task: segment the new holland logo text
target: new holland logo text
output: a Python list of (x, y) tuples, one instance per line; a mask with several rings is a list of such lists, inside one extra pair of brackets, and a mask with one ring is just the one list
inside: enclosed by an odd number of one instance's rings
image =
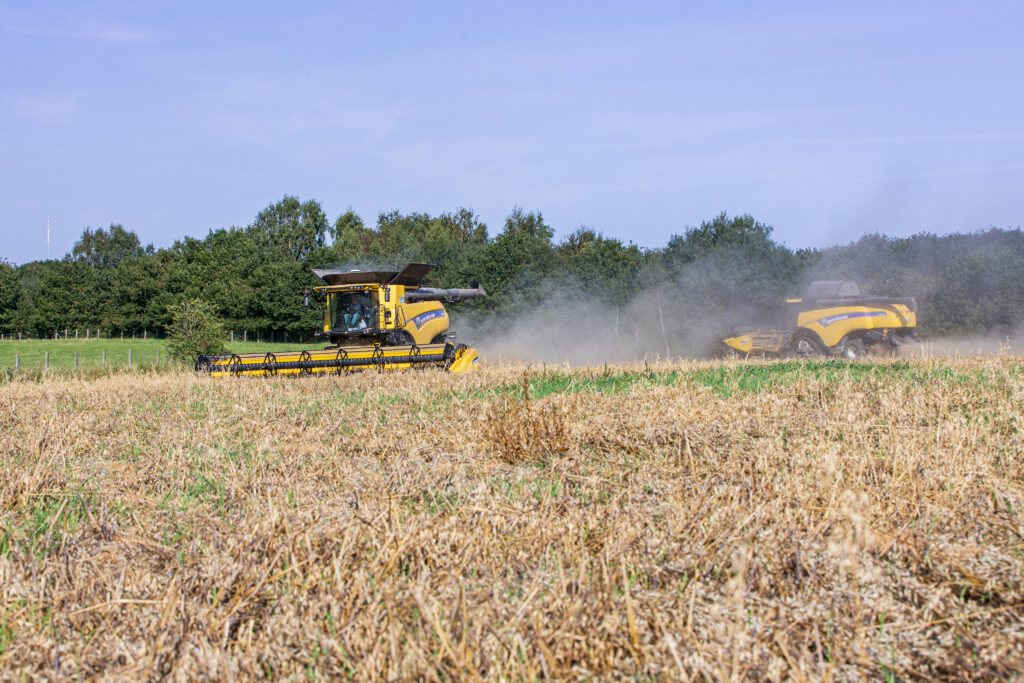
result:
[(826, 327), (834, 323), (844, 320), (862, 317), (884, 317), (887, 313), (883, 311), (866, 311), (862, 312), (853, 312), (833, 315), (816, 320), (822, 327)]
[(416, 325), (417, 329), (421, 329), (426, 323), (433, 319), (445, 317), (445, 312), (442, 310), (433, 310), (421, 314), (413, 318), (410, 322)]

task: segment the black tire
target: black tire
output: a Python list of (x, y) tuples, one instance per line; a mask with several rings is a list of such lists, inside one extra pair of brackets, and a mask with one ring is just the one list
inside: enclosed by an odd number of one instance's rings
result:
[(442, 344), (446, 343), (446, 338), (444, 334), (438, 334), (431, 340), (430, 344)]
[(797, 356), (805, 358), (821, 357), (825, 355), (824, 349), (821, 346), (811, 335), (804, 333), (794, 335), (791, 346), (793, 351)]
[(407, 332), (403, 330), (397, 330), (389, 333), (385, 338), (385, 346), (408, 346), (414, 343), (413, 337)]
[(848, 360), (854, 360), (858, 358), (861, 358), (867, 355), (867, 349), (862, 339), (858, 338), (854, 338), (846, 341), (842, 348), (841, 357)]

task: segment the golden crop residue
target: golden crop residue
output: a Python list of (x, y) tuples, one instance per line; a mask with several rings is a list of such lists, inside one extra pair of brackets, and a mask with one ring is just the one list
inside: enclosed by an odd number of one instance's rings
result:
[(542, 407), (530, 401), (529, 373), (524, 373), (521, 401), (506, 397), (491, 403), (486, 411), (484, 433), (494, 452), (502, 461), (511, 464), (540, 459), (568, 451), (570, 444), (564, 413), (558, 406), (552, 403)]
[(214, 380), (188, 373), (114, 375), (90, 380), (47, 378), (0, 383), (0, 678), (354, 678), (360, 680), (683, 679), (1009, 678), (1024, 668), (1022, 587), (1024, 542), (1024, 358), (1004, 357), (837, 363), (702, 362), (573, 369), (490, 364), (465, 377), (429, 371), (325, 377)]

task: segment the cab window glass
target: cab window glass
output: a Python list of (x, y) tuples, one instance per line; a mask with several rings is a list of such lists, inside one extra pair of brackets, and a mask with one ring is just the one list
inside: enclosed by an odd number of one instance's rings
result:
[(334, 332), (353, 332), (368, 329), (373, 326), (372, 314), (373, 310), (373, 303), (370, 291), (335, 294), (331, 311), (331, 327)]

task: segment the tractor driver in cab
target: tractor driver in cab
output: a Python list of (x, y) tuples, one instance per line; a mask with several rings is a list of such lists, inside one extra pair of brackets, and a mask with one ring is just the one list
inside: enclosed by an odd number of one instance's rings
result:
[(351, 300), (347, 302), (342, 310), (341, 319), (346, 330), (350, 331), (366, 329), (369, 327), (370, 317), (369, 312), (363, 302), (358, 300)]

